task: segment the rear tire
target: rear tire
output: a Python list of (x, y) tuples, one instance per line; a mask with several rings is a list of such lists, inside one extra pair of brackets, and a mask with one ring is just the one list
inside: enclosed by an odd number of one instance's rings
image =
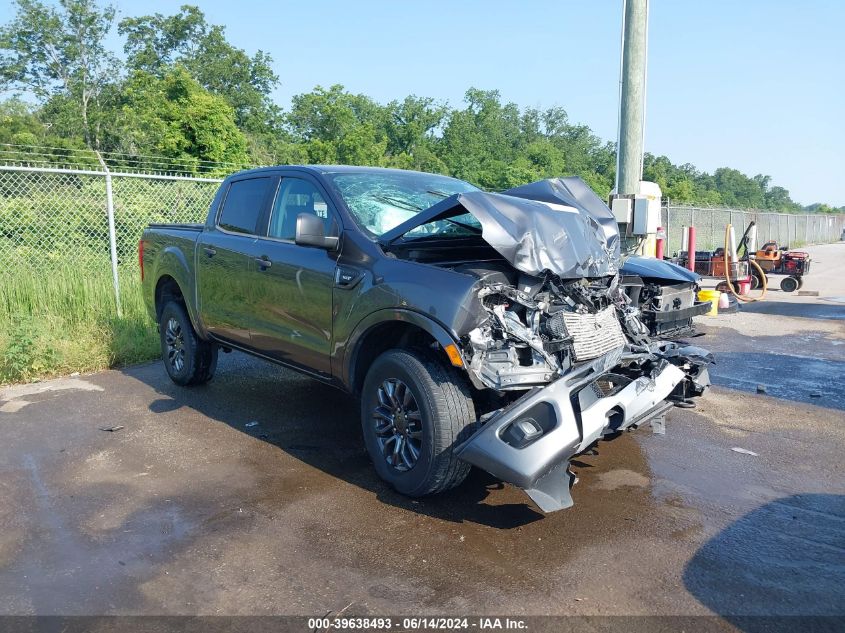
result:
[(385, 352), (375, 360), (366, 376), (361, 399), (362, 430), (366, 447), (379, 476), (402, 494), (413, 497), (439, 493), (459, 485), (469, 473), (470, 465), (454, 456), (454, 448), (471, 434), (475, 428), (476, 416), (468, 385), (455, 369), (424, 351), (395, 350)]
[(790, 276), (784, 278), (780, 283), (780, 287), (782, 291), (787, 292), (793, 292), (799, 288), (799, 280), (795, 277)]
[(167, 372), (173, 382), (183, 386), (203, 384), (211, 380), (216, 370), (218, 351), (217, 346), (198, 338), (183, 304), (170, 300), (162, 309), (159, 326), (162, 357)]

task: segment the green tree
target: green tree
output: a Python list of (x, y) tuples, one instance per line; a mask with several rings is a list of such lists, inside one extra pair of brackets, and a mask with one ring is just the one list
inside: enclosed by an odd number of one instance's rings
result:
[(183, 5), (177, 14), (168, 16), (158, 13), (152, 15), (125, 18), (119, 23), (118, 32), (126, 37), (124, 48), (129, 68), (161, 77), (175, 64), (181, 64), (204, 87), (215, 94), (223, 97), (233, 106), (238, 126), (249, 131), (263, 132), (278, 125), (281, 111), (271, 100), (270, 93), (278, 83), (278, 77), (272, 69), (272, 57), (260, 50), (251, 57), (245, 51), (230, 44), (226, 38), (224, 27), (208, 24), (202, 11), (197, 6)]
[(682, 176), (673, 180), (663, 191), (663, 195), (672, 201), (683, 203), (692, 203), (695, 199), (695, 187), (693, 181)]
[(466, 109), (452, 111), (444, 128), (440, 156), (452, 175), (490, 189), (502, 189), (510, 186), (514, 175), (513, 170), (524, 171), (525, 165), (514, 166), (509, 174), (508, 167), (516, 158), (516, 148), (520, 141), (520, 112), (515, 104), (502, 104), (499, 91), (486, 91), (470, 88), (465, 95)]
[(292, 109), (285, 119), (294, 138), (301, 140), (309, 160), (314, 163), (329, 164), (336, 163), (345, 164), (384, 165), (388, 142), (385, 126), (385, 109), (367, 96), (348, 93), (341, 85), (334, 85), (327, 89), (317, 86), (312, 92), (295, 96), (292, 100)]
[(106, 88), (119, 73), (119, 65), (115, 57), (105, 46), (104, 40), (113, 23), (115, 12), (110, 5), (100, 8), (94, 0), (59, 0), (58, 8), (48, 6), (38, 0), (15, 0), (16, 15), (12, 22), (0, 28), (0, 88), (28, 92), (37, 97), (43, 103), (57, 96), (65, 107), (66, 114), (76, 121), (88, 148), (99, 148), (102, 123), (101, 98)]
[(128, 79), (121, 93), (118, 119), (121, 123), (113, 128), (114, 137), (109, 140), (119, 151), (131, 154), (150, 153), (176, 159), (198, 171), (206, 170), (200, 161), (230, 163), (230, 166), (218, 168), (220, 172), (230, 172), (249, 162), (246, 137), (237, 127), (233, 108), (222, 98), (207, 91), (184, 69), (177, 66), (160, 78), (138, 70)]
[(646, 152), (643, 163), (643, 176), (644, 180), (655, 182), (660, 185), (663, 195), (676, 202), (685, 203), (692, 203), (696, 197), (695, 183), (694, 179), (698, 174), (694, 167), (690, 165), (682, 166), (676, 166), (665, 156), (655, 156)]
[(735, 169), (724, 167), (716, 169), (713, 175), (714, 183), (723, 203), (729, 207), (746, 208), (762, 208), (764, 204), (764, 192), (761, 185), (767, 184), (767, 180), (756, 180), (749, 177)]
[(813, 213), (830, 214), (845, 213), (845, 207), (836, 208), (824, 203), (812, 203), (802, 210)]
[(791, 211), (800, 211), (801, 207), (792, 200), (788, 190), (779, 186), (775, 186), (768, 189), (764, 192), (765, 203), (765, 207), (772, 210)]
[(401, 167), (429, 171), (445, 171), (445, 164), (435, 155), (436, 133), (442, 125), (448, 110), (446, 106), (430, 98), (423, 98), (411, 95), (400, 101), (393, 101), (386, 105), (384, 116), (385, 133), (388, 141), (387, 148), (389, 164)]
[(25, 146), (42, 145), (47, 134), (47, 129), (35, 114), (33, 107), (17, 98), (13, 98), (0, 103), (0, 143)]
[[(461, 106), (453, 108), (430, 98), (413, 95), (381, 105), (366, 95), (349, 93), (342, 86), (320, 87), (294, 97), (289, 112), (282, 112), (270, 96), (278, 81), (270, 56), (260, 50), (252, 56), (228, 41), (223, 26), (211, 25), (198, 7), (185, 4), (173, 15), (158, 14), (124, 17), (117, 29), (125, 38), (125, 69), (104, 43), (115, 19), (114, 9), (95, 0), (14, 0), (15, 16), (0, 28), (0, 88), (35, 98), (36, 106), (15, 98), (0, 103), (0, 141), (5, 159), (28, 160), (18, 146), (45, 145), (56, 147), (54, 162), (94, 160), (93, 153), (77, 151), (84, 148), (127, 153), (127, 160), (152, 153), (183, 161), (198, 171), (205, 160), (231, 163), (231, 168), (246, 163), (341, 163), (389, 166), (450, 174), (495, 191), (541, 178), (578, 175), (603, 198), (610, 192), (615, 177), (616, 151), (613, 143), (603, 141), (587, 126), (571, 122), (562, 107), (524, 108), (503, 101), (498, 91), (469, 88)], [(751, 176), (726, 166), (707, 174), (690, 164), (676, 165), (666, 156), (644, 154), (643, 178), (657, 182), (671, 200), (694, 204), (801, 211), (784, 187), (772, 185), (769, 175)], [(817, 202), (803, 210), (822, 213), (843, 211)]]

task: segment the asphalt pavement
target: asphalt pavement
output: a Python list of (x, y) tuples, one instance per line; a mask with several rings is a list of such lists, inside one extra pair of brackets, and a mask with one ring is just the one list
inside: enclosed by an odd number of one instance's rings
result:
[(743, 628), (741, 615), (845, 616), (845, 244), (811, 248), (815, 266), (804, 287), (820, 296), (789, 296), (775, 289), (766, 301), (734, 315), (700, 319), (704, 336), (694, 342), (715, 351), (714, 386), (694, 410), (676, 409), (668, 414), (665, 436), (645, 428), (600, 445), (598, 455), (578, 457), (574, 508), (544, 516), (521, 491), (475, 471), (460, 488), (439, 497), (411, 501), (396, 494), (376, 477), (363, 450), (355, 400), (343, 393), (296, 374), (237, 354), (222, 355), (217, 375), (209, 385), (185, 390), (170, 383), (160, 363), (4, 388), (0, 396), (0, 614), (231, 614), (417, 614), (720, 615), (728, 625)]

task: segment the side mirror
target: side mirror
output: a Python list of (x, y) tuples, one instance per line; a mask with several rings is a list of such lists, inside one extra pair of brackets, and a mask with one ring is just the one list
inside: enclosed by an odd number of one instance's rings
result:
[(307, 213), (302, 213), (297, 216), (295, 239), (295, 243), (299, 245), (316, 247), (328, 250), (333, 250), (338, 246), (339, 238), (335, 236), (325, 236), (324, 221), (316, 215)]

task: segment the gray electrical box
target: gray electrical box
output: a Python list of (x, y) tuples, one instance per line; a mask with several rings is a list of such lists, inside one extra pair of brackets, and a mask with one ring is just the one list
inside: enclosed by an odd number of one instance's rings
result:
[(632, 199), (618, 197), (611, 200), (611, 209), (617, 223), (620, 224), (628, 224), (631, 222), (632, 210)]
[(640, 190), (638, 194), (625, 194), (621, 195), (611, 194), (609, 204), (622, 236), (644, 238), (655, 235), (661, 220), (661, 203), (662, 193), (659, 186), (655, 183), (647, 181), (640, 181)]
[(638, 198), (633, 199), (632, 225), (630, 231), (631, 234), (641, 236), (656, 232), (657, 228), (656, 216), (653, 221), (649, 213), (649, 200), (646, 198)]

